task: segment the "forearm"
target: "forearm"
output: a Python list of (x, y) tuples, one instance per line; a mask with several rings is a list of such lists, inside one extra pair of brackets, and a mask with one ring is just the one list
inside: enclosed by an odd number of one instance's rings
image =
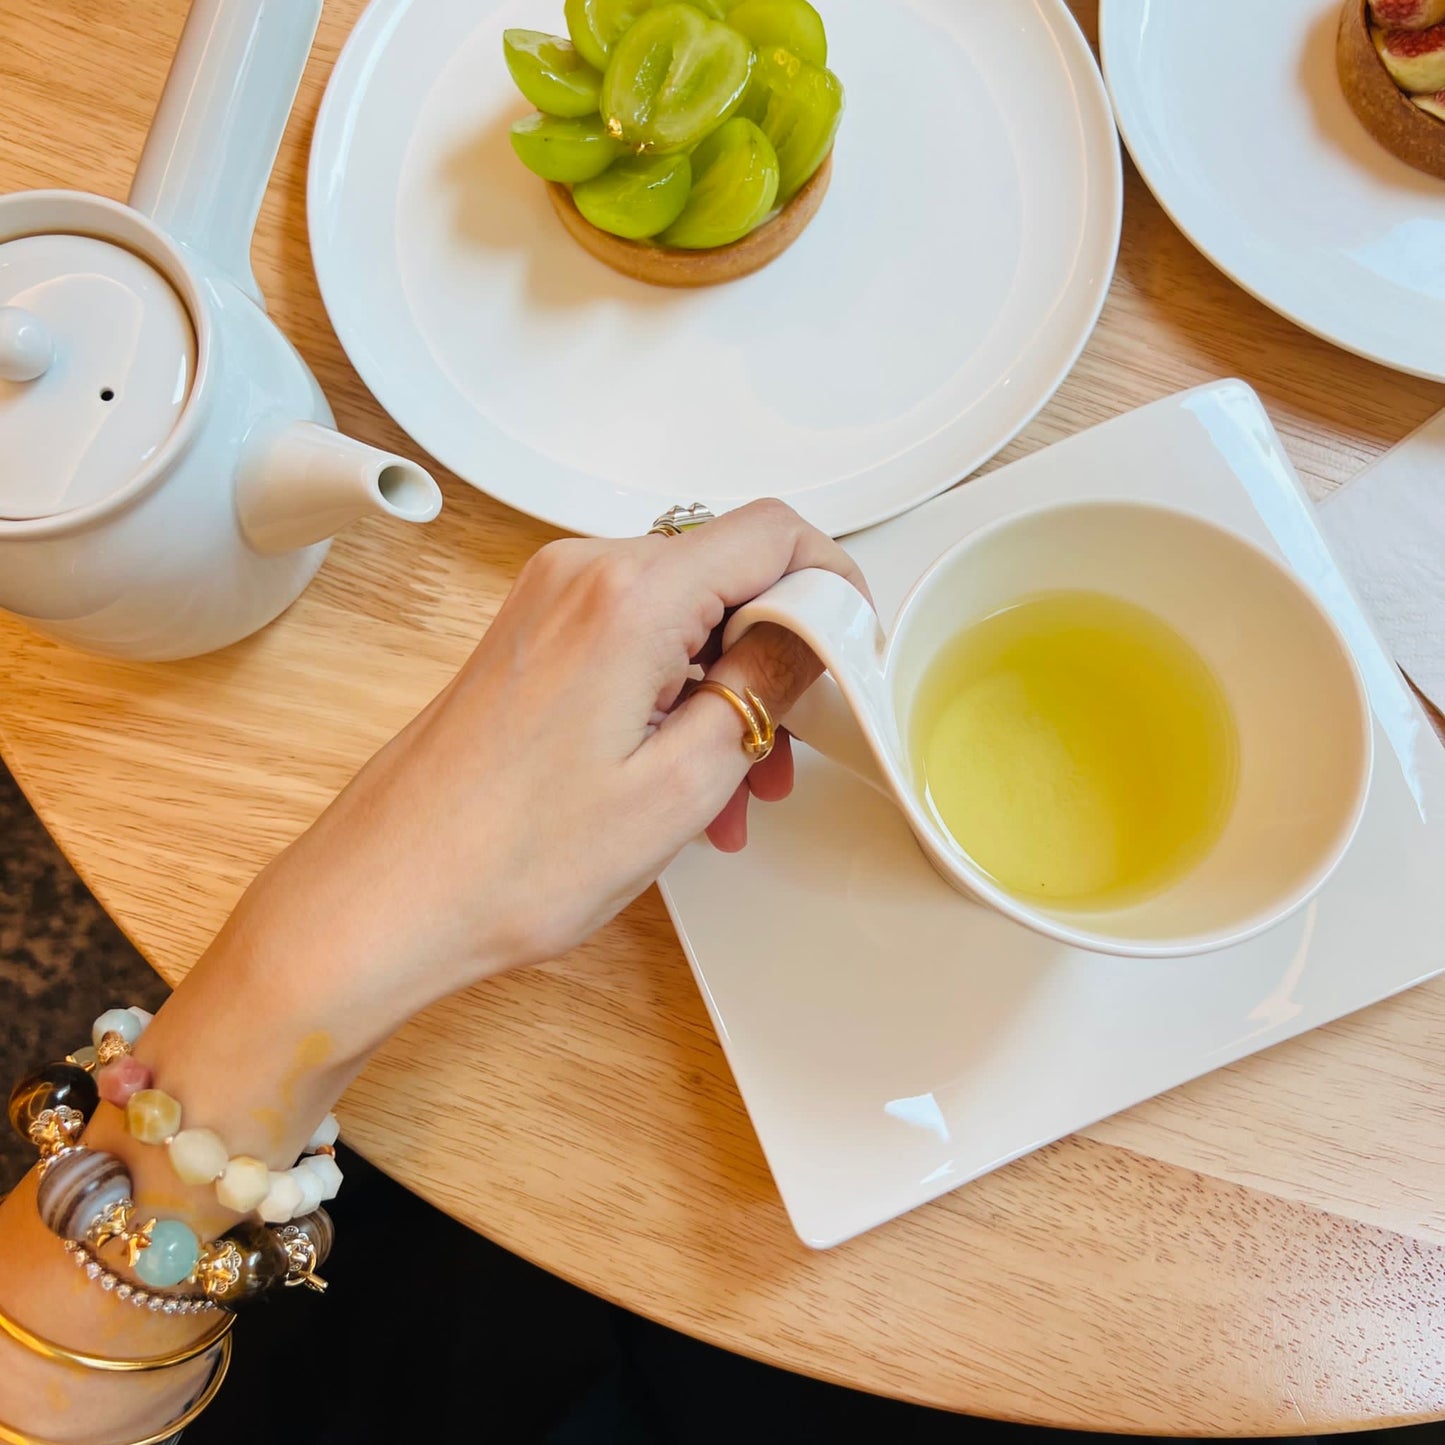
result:
[[(232, 1154), (251, 1154), (278, 1171), (292, 1165), (314, 1129), (392, 1023), (379, 997), (359, 1009), (347, 998), (344, 930), (332, 929), (329, 949), (319, 916), (309, 937), (299, 941), (282, 916), (292, 904), (268, 887), (257, 887), (138, 1040), (132, 1055), (153, 1072), (155, 1086), (182, 1102), (183, 1126), (212, 1128)], [(124, 1304), (88, 1278), (38, 1216), (33, 1171), (0, 1208), (0, 1307), (32, 1333), (96, 1355), (133, 1358), (174, 1353), (215, 1327), (215, 1312), (177, 1318)], [(43, 1358), (0, 1335), (0, 1421), (43, 1438), (102, 1442), (141, 1438), (179, 1416), (205, 1384), (214, 1356), (155, 1372), (106, 1374)], [(165, 1147), (139, 1143), (127, 1133), (122, 1111), (102, 1102), (85, 1132), (83, 1144), (119, 1157), (130, 1174), (139, 1217), (180, 1218), (202, 1241), (219, 1236), (241, 1217), (221, 1207), (213, 1186), (185, 1186), (174, 1172)], [(107, 1255), (106, 1264), (125, 1278), (124, 1260)], [(115, 1001), (98, 999), (96, 1012)]]

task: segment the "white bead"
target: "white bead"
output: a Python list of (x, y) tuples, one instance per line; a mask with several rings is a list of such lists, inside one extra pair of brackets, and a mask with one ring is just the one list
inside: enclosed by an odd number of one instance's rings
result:
[(113, 1008), (105, 1011), (94, 1021), (92, 1032), (92, 1045), (98, 1049), (105, 1034), (112, 1031), (120, 1034), (127, 1044), (132, 1045), (139, 1039), (143, 1026), (133, 1013), (123, 1008)]
[(295, 1166), (296, 1170), (303, 1170), (313, 1172), (321, 1183), (322, 1192), (320, 1197), (322, 1202), (334, 1199), (338, 1193), (343, 1179), (342, 1172), (333, 1157), (319, 1154), (305, 1157)]
[(134, 1016), (139, 1021), (142, 1032), (153, 1020), (155, 1014), (137, 1006), (129, 1006), (125, 1011)]
[(225, 1143), (214, 1131), (204, 1128), (191, 1128), (182, 1130), (173, 1137), (168, 1146), (171, 1163), (175, 1172), (184, 1183), (192, 1185), (208, 1184), (217, 1179), (225, 1172), (228, 1161), (228, 1153)]
[(216, 1182), (216, 1196), (224, 1207), (242, 1214), (248, 1214), (258, 1207), (269, 1191), (270, 1183), (270, 1172), (264, 1161), (250, 1156), (235, 1156), (228, 1161), (222, 1174)]
[(283, 1172), (271, 1171), (269, 1177), (269, 1189), (258, 1207), (262, 1220), (269, 1223), (285, 1223), (297, 1215), (297, 1206), (302, 1202), (302, 1191), (300, 1183), (293, 1175), (295, 1170)]
[(319, 1147), (334, 1145), (339, 1135), (339, 1124), (334, 1114), (328, 1113), (312, 1135), (302, 1153), (314, 1153)]
[(323, 1181), (317, 1173), (309, 1169), (296, 1168), (289, 1172), (297, 1182), (301, 1192), (301, 1198), (292, 1217), (298, 1219), (315, 1211), (323, 1201)]

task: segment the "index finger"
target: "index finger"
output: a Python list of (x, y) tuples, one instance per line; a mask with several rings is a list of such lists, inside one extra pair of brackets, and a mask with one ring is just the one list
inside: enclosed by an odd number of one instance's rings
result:
[(665, 539), (658, 564), (686, 578), (694, 589), (727, 610), (753, 600), (787, 573), (807, 568), (822, 568), (842, 576), (872, 601), (862, 571), (843, 548), (780, 500), (766, 499), (747, 504), (679, 537)]

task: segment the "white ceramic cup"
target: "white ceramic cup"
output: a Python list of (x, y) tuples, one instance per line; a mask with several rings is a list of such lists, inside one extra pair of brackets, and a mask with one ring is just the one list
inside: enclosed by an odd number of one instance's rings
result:
[[(777, 622), (807, 640), (829, 671), (785, 719), (790, 732), (877, 786), (900, 807), (931, 863), (954, 887), (1043, 934), (1081, 948), (1128, 956), (1159, 958), (1195, 954), (1241, 942), (1283, 920), (1323, 884), (1346, 851), (1364, 808), (1372, 765), (1372, 723), (1364, 687), (1348, 646), (1317, 599), (1282, 563), (1241, 537), (1187, 513), (1137, 503), (1102, 501), (1044, 507), (1002, 519), (961, 540), (932, 564), (911, 590), (887, 639), (866, 599), (840, 577), (817, 569), (793, 573), (733, 616), (724, 636), (727, 647), (757, 622)], [(939, 649), (969, 626), (1029, 596), (1062, 589), (1103, 593), (1143, 607), (1179, 632), (1214, 671), (1232, 708), (1239, 741), (1239, 788), (1229, 817), (1214, 847), (1184, 875), (1144, 901), (1109, 910), (1053, 908), (1009, 894), (976, 864), (925, 806), (904, 741), (920, 683)]]

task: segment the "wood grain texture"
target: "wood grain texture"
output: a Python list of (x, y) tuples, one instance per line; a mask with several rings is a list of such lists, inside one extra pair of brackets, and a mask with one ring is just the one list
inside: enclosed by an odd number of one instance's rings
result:
[[(847, 1246), (814, 1255), (792, 1236), (734, 1085), (655, 891), (572, 957), (468, 992), (415, 1020), (355, 1085), (340, 1110), (348, 1138), (391, 1173), (472, 1227), (584, 1287), (712, 1342), (817, 1376), (952, 1409), (1066, 1426), (1181, 1433), (1290, 1433), (1445, 1415), (1445, 1058), (1445, 986), (1432, 985), (1185, 1087), (1030, 1157)], [(442, 685), (485, 628), (522, 561), (553, 533), (443, 476), (448, 509), (426, 530), (361, 524), (338, 543), (315, 585), (277, 626), (222, 654), (181, 665), (96, 663), (0, 619), (0, 745), (23, 787), (98, 896), (168, 979), (180, 978), (256, 869), (306, 826), (363, 760)], [(1130, 172), (1120, 268), (1096, 336), (1055, 399), (995, 465), (1163, 395), (1222, 375), (1242, 376), (1262, 394), (1308, 484), (1319, 494), (1346, 480), (1444, 404), (1445, 391), (1337, 352), (1252, 301), (1193, 251)], [(0, 190), (61, 183), (122, 198), (185, 13), (184, 0), (8, 0), (0, 9)], [(305, 154), (325, 80), (363, 0), (330, 0), (261, 220), (254, 261), (274, 314), (316, 370), (343, 427), (381, 446), (415, 451), (352, 373), (326, 320), (308, 259), (304, 199)], [(1077, 0), (1079, 19), (1093, 32), (1094, 0)]]

